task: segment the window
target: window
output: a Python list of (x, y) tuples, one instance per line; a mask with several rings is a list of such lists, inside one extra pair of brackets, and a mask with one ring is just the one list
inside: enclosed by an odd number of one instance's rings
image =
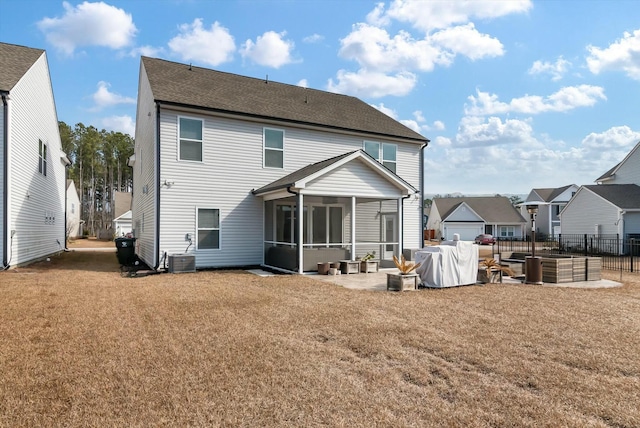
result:
[(370, 141), (365, 141), (363, 147), (365, 152), (372, 156), (376, 160), (381, 163), (394, 173), (396, 173), (396, 158), (397, 146), (394, 144), (382, 143)]
[(220, 249), (220, 213), (219, 209), (198, 208), (197, 213), (197, 250), (210, 249)]
[(513, 237), (515, 234), (515, 226), (500, 226), (499, 231), (500, 232), (499, 236), (504, 238), (509, 237)]
[(202, 154), (203, 140), (202, 142), (203, 128), (203, 120), (180, 117), (179, 120), (179, 160), (197, 161), (201, 162), (203, 158)]
[(71, 205), (71, 213), (74, 214), (75, 212), (75, 205), (73, 202)]
[(40, 140), (39, 141), (39, 165), (38, 169), (39, 173), (46, 177), (47, 174), (47, 145)]
[[(338, 205), (312, 205), (303, 207), (303, 244), (340, 244), (343, 240), (343, 207)], [(275, 240), (282, 243), (294, 243), (297, 235), (297, 230), (295, 230), (296, 209), (295, 205), (276, 205), (275, 226), (276, 235)]]
[(264, 167), (275, 168), (283, 168), (284, 162), (284, 131), (275, 129), (264, 128), (263, 133), (264, 159)]

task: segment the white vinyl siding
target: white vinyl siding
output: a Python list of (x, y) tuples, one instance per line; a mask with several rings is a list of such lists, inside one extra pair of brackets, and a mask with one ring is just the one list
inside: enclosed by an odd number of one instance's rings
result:
[[(135, 164), (133, 170), (132, 223), (134, 227), (133, 231), (136, 238), (136, 254), (151, 267), (155, 267), (159, 256), (155, 251), (156, 237), (155, 233), (156, 225), (156, 199), (158, 192), (157, 185), (158, 181), (156, 163), (156, 108), (146, 75), (142, 71), (138, 90), (138, 100), (135, 137)], [(174, 117), (174, 132), (165, 140), (165, 144), (176, 148), (177, 132), (177, 123)], [(174, 163), (177, 158), (177, 150), (174, 149), (173, 154)], [(144, 217), (146, 221), (144, 231), (142, 226)], [(142, 70), (145, 66), (141, 65)], [(182, 240), (184, 244), (184, 235)]]
[(264, 128), (263, 133), (264, 167), (269, 168), (284, 168), (284, 132), (283, 130), (268, 128)]
[[(259, 188), (303, 167), (362, 147), (362, 137), (292, 127), (283, 129), (286, 136), (286, 161), (283, 168), (264, 168), (264, 124), (211, 116), (198, 116), (203, 119), (203, 163), (176, 161), (177, 118), (182, 114), (163, 107), (160, 120), (161, 148), (160, 183), (169, 180), (175, 183), (171, 187), (162, 186), (160, 190), (160, 254), (184, 253), (186, 247), (185, 234), (196, 236), (196, 221), (194, 213), (196, 205), (214, 207), (220, 210), (220, 220), (223, 231), (220, 238), (221, 251), (199, 251), (192, 245), (188, 251), (195, 254), (197, 268), (232, 266), (243, 266), (262, 263), (264, 251), (263, 199), (252, 194), (250, 190)], [(361, 196), (386, 194), (397, 192), (396, 188), (374, 171), (362, 164), (362, 175), (358, 175), (350, 168), (335, 171), (309, 185), (324, 189), (332, 196), (340, 196), (346, 179), (357, 178), (362, 181), (352, 185)], [(397, 143), (397, 174), (418, 189), (419, 185), (419, 144)], [(404, 241), (406, 249), (422, 247), (419, 237), (422, 208), (419, 199), (409, 198), (404, 200)], [(345, 229), (343, 233), (348, 236), (349, 213), (345, 210)], [(310, 200), (305, 195), (305, 204)], [(242, 161), (238, 161), (240, 153)]]
[(616, 172), (613, 180), (603, 182), (606, 184), (636, 184), (640, 186), (640, 142), (638, 144), (628, 158), (625, 159), (623, 163)]
[(199, 162), (203, 161), (203, 133), (202, 129), (203, 125), (203, 121), (199, 119), (184, 117), (179, 117), (178, 124), (178, 130), (179, 138), (178, 140), (179, 148), (178, 152), (179, 156), (179, 160), (195, 161)]
[[(8, 230), (16, 230), (11, 247), (11, 265), (18, 265), (53, 254), (64, 249), (65, 241), (65, 226), (63, 221), (65, 209), (65, 167), (61, 159), (62, 154), (57, 117), (47, 61), (44, 52), (19, 81), (10, 91), (9, 110), (10, 120), (9, 165), (9, 225)], [(47, 156), (46, 177), (38, 173), (38, 165), (40, 161), (38, 145), (40, 140), (47, 145)]]

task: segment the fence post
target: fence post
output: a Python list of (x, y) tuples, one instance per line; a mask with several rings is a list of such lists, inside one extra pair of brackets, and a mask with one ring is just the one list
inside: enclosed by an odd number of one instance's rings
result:
[(634, 238), (630, 238), (630, 272), (633, 273), (634, 271), (634, 253), (636, 249), (635, 248), (635, 240)]
[(588, 238), (587, 234), (584, 234), (584, 246), (585, 256), (588, 256)]

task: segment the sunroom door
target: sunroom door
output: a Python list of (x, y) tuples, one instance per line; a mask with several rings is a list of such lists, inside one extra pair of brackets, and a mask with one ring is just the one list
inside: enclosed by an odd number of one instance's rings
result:
[[(398, 242), (397, 225), (397, 214), (393, 213), (394, 214), (382, 214), (382, 242)], [(384, 250), (384, 259), (387, 260), (392, 259), (394, 252), (395, 244), (389, 244), (383, 244)]]

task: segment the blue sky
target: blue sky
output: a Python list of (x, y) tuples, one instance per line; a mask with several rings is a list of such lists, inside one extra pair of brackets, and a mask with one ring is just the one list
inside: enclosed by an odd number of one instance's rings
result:
[(426, 152), (426, 193), (503, 194), (527, 194), (531, 188), (589, 184), (623, 158), (640, 139), (640, 1), (446, 1), (226, 0), (218, 1), (180, 0), (83, 2), (47, 0), (0, 0), (0, 41), (46, 49), (59, 119), (71, 125), (78, 123), (134, 134), (135, 112), (140, 54), (256, 77), (357, 96), (432, 140)]

